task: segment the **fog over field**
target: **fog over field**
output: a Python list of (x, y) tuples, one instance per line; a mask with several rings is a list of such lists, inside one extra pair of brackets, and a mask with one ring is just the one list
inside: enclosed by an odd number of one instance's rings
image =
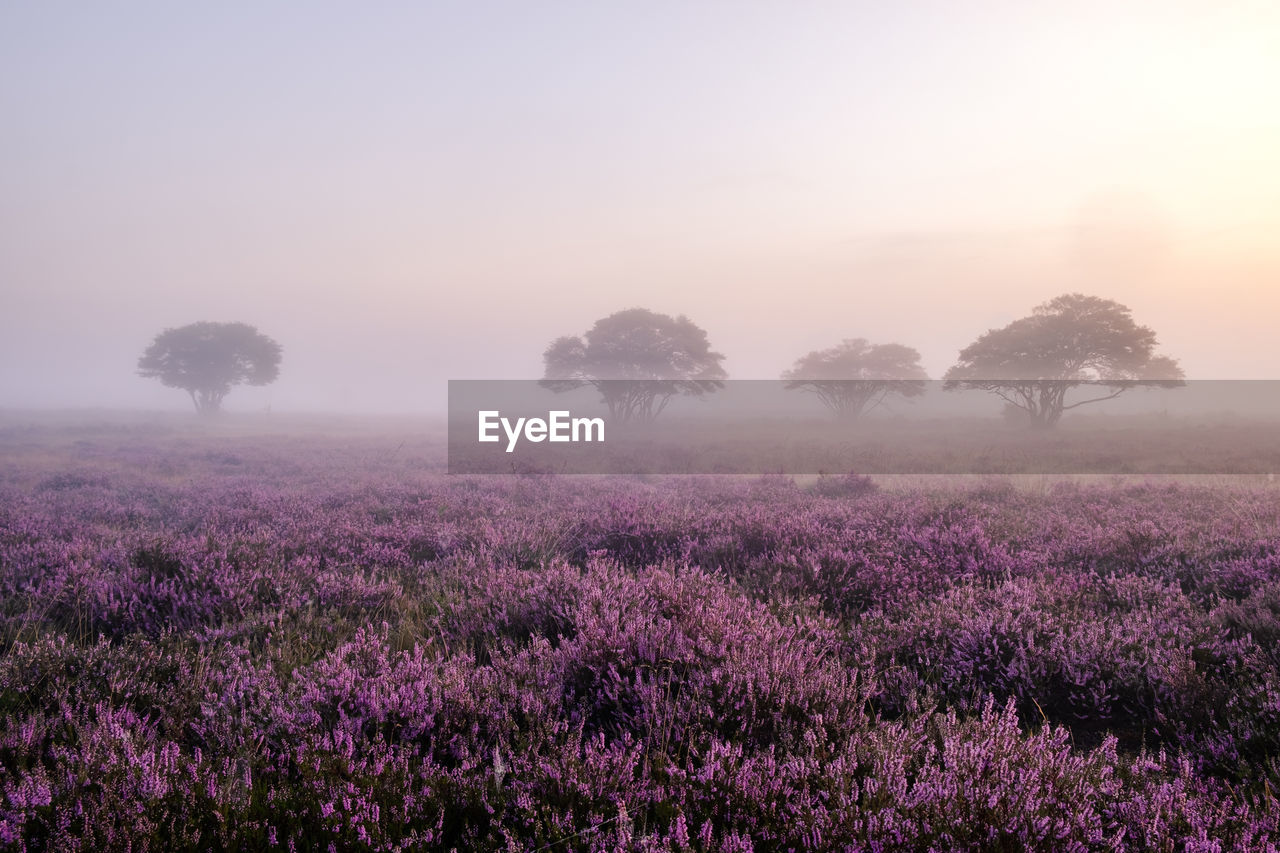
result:
[(134, 374), (139, 355), (160, 330), (204, 320), (249, 322), (284, 347), (278, 382), (229, 394), (230, 411), (430, 412), (444, 409), (446, 379), (538, 379), (546, 344), (619, 309), (640, 306), (697, 321), (733, 379), (775, 379), (802, 354), (854, 336), (914, 346), (928, 375), (941, 378), (967, 343), (1063, 292), (1095, 294), (1125, 304), (1192, 379), (1277, 379), (1280, 260), (1280, 115), (1273, 100), (1280, 75), (1280, 8), (1273, 3), (1087, 2), (1052, 5), (994, 1), (979, 3), (418, 4), (369, 8), (342, 4), (4, 4), (0, 19), (0, 408), (190, 408), (184, 394)]
[(0, 3), (0, 847), (6, 851), (209, 850), (735, 853), (802, 851), (1154, 851), (1280, 853), (1280, 70), (1280, 5), (1274, 0), (1004, 0), (604, 2), (101, 2)]

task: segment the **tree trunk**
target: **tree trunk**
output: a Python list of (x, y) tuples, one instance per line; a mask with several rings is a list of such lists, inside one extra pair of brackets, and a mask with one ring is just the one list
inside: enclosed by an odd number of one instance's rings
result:
[(222, 395), (212, 392), (203, 390), (198, 392), (191, 392), (193, 400), (196, 404), (196, 408), (198, 413), (203, 416), (213, 416), (219, 414)]

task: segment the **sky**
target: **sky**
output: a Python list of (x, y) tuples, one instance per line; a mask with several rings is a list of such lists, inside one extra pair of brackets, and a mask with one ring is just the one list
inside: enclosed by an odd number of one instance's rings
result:
[(1280, 378), (1280, 3), (1121, 0), (1072, 2), (736, 2), (115, 3), (0, 4), (0, 408), (83, 407), (182, 409), (187, 395), (135, 375), (136, 360), (158, 331), (201, 320), (248, 322), (281, 343), (285, 356), (275, 385), (232, 391), (230, 410), (414, 412), (440, 408), (448, 379), (537, 379), (546, 344), (625, 307), (687, 315), (704, 328), (731, 378), (775, 378), (802, 354), (853, 337), (915, 346), (929, 375), (940, 376), (973, 338), (1066, 291), (1095, 294), (1125, 303), (1193, 379)]

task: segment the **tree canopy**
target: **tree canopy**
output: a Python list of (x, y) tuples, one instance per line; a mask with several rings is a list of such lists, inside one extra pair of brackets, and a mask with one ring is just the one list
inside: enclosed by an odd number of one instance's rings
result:
[(582, 337), (566, 336), (555, 339), (544, 352), (544, 386), (560, 392), (590, 384), (598, 390), (612, 417), (622, 421), (650, 422), (659, 415), (674, 395), (701, 396), (720, 388), (726, 375), (720, 365), (724, 355), (712, 351), (705, 331), (683, 315), (674, 318), (641, 308), (631, 308), (603, 317)]
[(873, 344), (862, 338), (847, 339), (831, 348), (811, 352), (797, 360), (794, 366), (782, 374), (787, 390), (802, 390), (814, 394), (840, 419), (854, 419), (878, 405), (889, 395), (917, 396), (923, 393), (926, 374), (920, 363), (920, 354), (914, 348), (897, 343)]
[[(957, 363), (946, 373), (946, 389), (973, 388), (990, 391), (1026, 412), (1031, 425), (1046, 427), (1054, 426), (1067, 410), (1115, 397), (1135, 386), (1173, 387), (1181, 384), (1182, 372), (1175, 359), (1156, 354), (1157, 337), (1150, 328), (1136, 324), (1128, 308), (1112, 300), (1075, 293), (1060, 296), (1036, 307), (1031, 314), (998, 329), (989, 330), (960, 352)], [(1066, 402), (1069, 390), (1087, 384), (1092, 392), (1084, 399)]]
[(137, 370), (139, 375), (160, 380), (165, 386), (184, 389), (188, 392), (197, 411), (203, 414), (213, 414), (220, 410), (223, 399), (233, 386), (241, 384), (266, 385), (277, 379), (282, 350), (279, 344), (245, 323), (198, 322), (183, 327), (167, 329), (156, 336), (139, 360)]

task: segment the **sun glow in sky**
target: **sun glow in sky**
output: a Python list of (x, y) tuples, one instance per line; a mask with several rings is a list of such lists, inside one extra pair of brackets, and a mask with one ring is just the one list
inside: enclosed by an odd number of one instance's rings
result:
[(136, 357), (159, 329), (204, 319), (249, 321), (284, 344), (286, 358), (277, 385), (233, 393), (228, 406), (419, 411), (440, 405), (446, 379), (537, 377), (546, 342), (630, 305), (689, 315), (707, 330), (733, 378), (774, 378), (802, 354), (852, 336), (914, 345), (937, 376), (975, 336), (1066, 290), (1094, 293), (1126, 303), (1193, 378), (1280, 378), (1280, 248), (1280, 6), (1270, 2), (913, 3), (650, 3), (216, 4), (7, 4), (0, 19), (0, 406), (183, 406), (182, 396), (132, 375)]

